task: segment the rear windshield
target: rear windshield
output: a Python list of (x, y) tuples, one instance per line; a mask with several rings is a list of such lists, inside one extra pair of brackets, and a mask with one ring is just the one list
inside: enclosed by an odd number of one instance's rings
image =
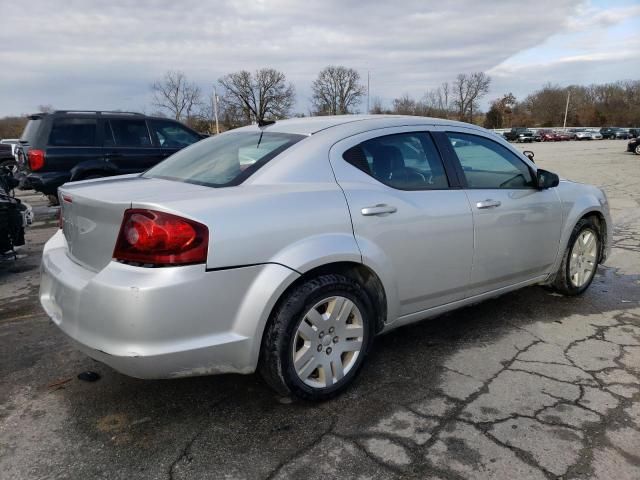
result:
[(20, 142), (24, 144), (33, 144), (36, 135), (39, 127), (41, 123), (41, 118), (37, 118), (33, 119), (30, 119), (24, 129), (22, 134), (20, 138)]
[(238, 185), (270, 160), (306, 136), (289, 134), (270, 132), (231, 132), (201, 141), (181, 150), (146, 172), (143, 177), (160, 178), (214, 187), (220, 187)]

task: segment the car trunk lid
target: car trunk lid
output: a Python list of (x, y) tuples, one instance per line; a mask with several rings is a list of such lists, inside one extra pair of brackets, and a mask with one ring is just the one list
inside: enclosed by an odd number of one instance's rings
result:
[(160, 196), (167, 201), (182, 199), (191, 196), (196, 196), (212, 189), (195, 185), (141, 177), (137, 175), (133, 175), (65, 184), (59, 191), (63, 231), (68, 247), (68, 256), (77, 263), (93, 271), (101, 271), (111, 260), (125, 210), (140, 202)]

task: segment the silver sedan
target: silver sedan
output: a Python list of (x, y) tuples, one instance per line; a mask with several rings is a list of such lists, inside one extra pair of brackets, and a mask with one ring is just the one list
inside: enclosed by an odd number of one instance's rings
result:
[(238, 129), (194, 144), (142, 174), (69, 183), (60, 189), (61, 229), (44, 246), (40, 301), (53, 322), (86, 354), (128, 375), (143, 378), (170, 378), (231, 372), (247, 374), (259, 370), (270, 385), (279, 392), (319, 401), (341, 392), (359, 372), (375, 335), (532, 284), (544, 284), (568, 296), (586, 291), (610, 246), (611, 223), (606, 195), (596, 187), (558, 179), (492, 133), (472, 125), (430, 118), (383, 116), (339, 116), (289, 120)]

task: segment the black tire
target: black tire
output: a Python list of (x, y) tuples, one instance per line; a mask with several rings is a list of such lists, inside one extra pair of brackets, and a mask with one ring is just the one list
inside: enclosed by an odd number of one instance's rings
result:
[(640, 155), (640, 144), (639, 144), (635, 147), (634, 152), (636, 155)]
[[(335, 274), (327, 274), (311, 279), (293, 288), (279, 303), (272, 314), (264, 333), (258, 369), (265, 380), (275, 391), (282, 395), (293, 395), (305, 400), (320, 401), (330, 399), (345, 390), (351, 383), (358, 373), (370, 348), (375, 329), (374, 324), (374, 309), (366, 292), (357, 282), (343, 275)], [(319, 302), (333, 296), (341, 296), (351, 300), (360, 311), (363, 323), (363, 337), (362, 348), (350, 370), (343, 377), (331, 386), (319, 388), (309, 386), (301, 380), (295, 370), (291, 353), (296, 330), (308, 311)]]
[[(569, 296), (576, 296), (585, 292), (588, 288), (593, 280), (600, 259), (601, 245), (601, 233), (599, 227), (590, 216), (580, 220), (575, 226), (570, 237), (567, 247), (563, 255), (562, 261), (551, 287), (559, 293)], [(596, 242), (596, 266), (591, 273), (588, 281), (579, 287), (574, 284), (570, 278), (570, 256), (576, 242), (580, 234), (587, 229), (591, 230), (595, 234)]]

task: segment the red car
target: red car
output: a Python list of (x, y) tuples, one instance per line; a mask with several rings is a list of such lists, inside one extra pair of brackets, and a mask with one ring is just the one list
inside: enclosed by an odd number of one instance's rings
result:
[(567, 141), (571, 140), (571, 138), (570, 134), (567, 133), (562, 131), (555, 131), (554, 133), (556, 136), (558, 141)]
[(556, 133), (555, 133), (551, 130), (540, 130), (538, 133), (542, 142), (549, 141), (559, 141), (560, 139)]

